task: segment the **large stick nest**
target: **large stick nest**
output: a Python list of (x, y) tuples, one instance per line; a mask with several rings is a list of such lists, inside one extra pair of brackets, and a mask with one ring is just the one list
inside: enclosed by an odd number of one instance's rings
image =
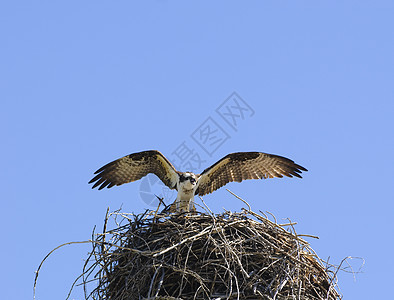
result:
[[(86, 294), (86, 298), (119, 300), (124, 299), (309, 299), (342, 299), (336, 289), (336, 277), (334, 272), (325, 267), (306, 241), (296, 234), (292, 223), (280, 225), (271, 221), (262, 213), (258, 214), (246, 209), (239, 213), (225, 212), (216, 216), (211, 213), (195, 213), (176, 216), (149, 211), (139, 215), (127, 214), (116, 212), (106, 216), (104, 232), (96, 235), (92, 242), (93, 250), (86, 265), (84, 272), (83, 284), (95, 280), (99, 283), (92, 292)], [(117, 228), (107, 230), (107, 224), (112, 215)]]

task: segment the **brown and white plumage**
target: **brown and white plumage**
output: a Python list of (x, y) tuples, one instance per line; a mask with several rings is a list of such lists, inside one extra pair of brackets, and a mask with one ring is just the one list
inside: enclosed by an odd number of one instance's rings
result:
[(188, 211), (194, 208), (194, 195), (202, 196), (211, 193), (230, 182), (240, 182), (247, 179), (263, 179), (276, 177), (280, 178), (284, 176), (291, 177), (295, 176), (301, 178), (300, 172), (308, 170), (289, 159), (281, 156), (259, 152), (239, 152), (229, 154), (205, 170), (200, 174), (194, 174), (190, 172), (179, 172), (174, 167), (159, 151), (151, 150), (128, 155), (112, 162), (104, 166), (95, 172), (96, 176), (88, 183), (94, 183), (93, 188), (100, 186), (99, 190), (105, 187), (110, 188), (114, 186), (138, 180), (150, 173), (157, 175), (162, 181), (167, 186), (171, 189), (176, 189), (178, 193), (175, 203), (177, 211)]
[(149, 150), (128, 155), (109, 163), (97, 170), (94, 174), (97, 174), (89, 183), (95, 182), (92, 188), (94, 188), (100, 185), (99, 190), (100, 190), (106, 187), (109, 188), (138, 180), (150, 173), (152, 173), (159, 177), (162, 182), (171, 189), (174, 189), (177, 177), (177, 172), (172, 164), (165, 158), (163, 154), (155, 150)]
[(240, 182), (247, 179), (263, 179), (277, 177), (282, 178), (283, 176), (291, 177), (295, 176), (301, 178), (300, 173), (308, 170), (290, 160), (291, 159), (276, 155), (258, 152), (240, 152), (229, 154), (202, 172), (198, 187), (195, 193), (201, 196), (211, 193), (230, 182)]

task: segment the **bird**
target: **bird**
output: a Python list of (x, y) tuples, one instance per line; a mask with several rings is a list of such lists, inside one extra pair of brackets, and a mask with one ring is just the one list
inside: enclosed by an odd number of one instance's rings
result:
[(104, 188), (110, 188), (138, 180), (151, 173), (155, 174), (168, 188), (177, 190), (177, 197), (173, 204), (177, 213), (195, 211), (194, 195), (203, 196), (211, 193), (230, 182), (240, 182), (247, 179), (264, 179), (277, 177), (281, 178), (284, 176), (302, 178), (301, 173), (308, 170), (285, 157), (277, 155), (260, 152), (237, 152), (228, 154), (199, 174), (195, 174), (191, 172), (183, 172), (177, 171), (167, 158), (163, 154), (157, 150), (150, 150), (130, 154), (109, 163), (100, 168), (95, 172), (96, 176), (89, 181), (89, 185), (93, 183), (92, 189), (98, 187), (98, 191)]

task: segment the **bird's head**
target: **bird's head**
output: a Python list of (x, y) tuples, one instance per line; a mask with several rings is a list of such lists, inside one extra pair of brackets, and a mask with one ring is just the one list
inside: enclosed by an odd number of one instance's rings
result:
[(180, 186), (186, 189), (193, 189), (197, 184), (197, 179), (198, 179), (196, 175), (190, 172), (184, 172), (179, 175), (179, 182)]

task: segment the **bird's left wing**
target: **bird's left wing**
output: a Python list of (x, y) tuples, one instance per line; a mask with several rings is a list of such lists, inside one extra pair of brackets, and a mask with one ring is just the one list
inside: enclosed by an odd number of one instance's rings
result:
[(239, 182), (246, 179), (262, 179), (287, 176), (287, 177), (291, 177), (295, 176), (301, 178), (299, 174), (302, 171), (308, 171), (303, 167), (294, 163), (294, 161), (284, 157), (276, 155), (259, 152), (240, 152), (229, 154), (202, 172), (195, 194), (202, 196), (211, 193), (230, 182), (234, 181)]
[(114, 161), (102, 167), (95, 172), (96, 175), (89, 183), (95, 182), (92, 188), (94, 188), (100, 185), (99, 190), (103, 189), (105, 187), (110, 188), (116, 185), (122, 185), (122, 184), (138, 180), (150, 173), (157, 175), (165, 185), (172, 189), (176, 188), (177, 176), (177, 172), (172, 164), (158, 151), (153, 150), (130, 154)]

